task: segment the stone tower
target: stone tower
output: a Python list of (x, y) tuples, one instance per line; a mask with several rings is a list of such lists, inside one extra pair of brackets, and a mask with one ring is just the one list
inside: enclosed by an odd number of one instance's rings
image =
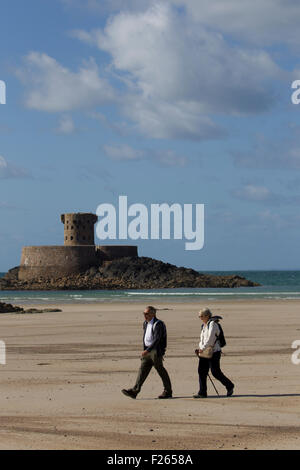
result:
[(61, 220), (64, 225), (64, 246), (87, 245), (95, 245), (94, 236), (94, 224), (97, 222), (98, 218), (95, 214), (89, 213), (70, 213), (61, 215)]
[(128, 257), (137, 257), (138, 253), (137, 246), (117, 245), (113, 245), (95, 246), (94, 237), (94, 225), (98, 219), (97, 215), (90, 213), (69, 213), (61, 215), (61, 220), (64, 225), (64, 246), (29, 246), (23, 247), (21, 261), (18, 276), (19, 280), (24, 281), (30, 281), (40, 279), (46, 279), (50, 280), (62, 278), (85, 272), (92, 267), (100, 267), (104, 261)]

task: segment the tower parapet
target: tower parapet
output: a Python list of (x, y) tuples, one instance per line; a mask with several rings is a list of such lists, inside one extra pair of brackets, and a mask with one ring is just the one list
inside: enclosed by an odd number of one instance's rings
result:
[(70, 213), (61, 215), (61, 220), (64, 225), (64, 246), (85, 245), (95, 245), (94, 236), (94, 224), (97, 222), (98, 218), (95, 214), (89, 213)]

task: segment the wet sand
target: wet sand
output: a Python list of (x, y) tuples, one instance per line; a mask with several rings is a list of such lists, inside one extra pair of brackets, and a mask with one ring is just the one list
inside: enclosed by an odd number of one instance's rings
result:
[(264, 301), (211, 302), (208, 306), (216, 313), (223, 316), (223, 326), (227, 342), (221, 362), (224, 373), (236, 384), (235, 395), (230, 398), (225, 397), (225, 390), (219, 382), (214, 382), (222, 397), (218, 398), (208, 380), (209, 399), (193, 400), (192, 395), (198, 391), (197, 360), (193, 353), (198, 343), (200, 327), (197, 311), (207, 305), (192, 303), (162, 303), (155, 305), (173, 309), (157, 313), (167, 324), (169, 341), (165, 364), (172, 380), (174, 399), (158, 401), (157, 397), (162, 391), (162, 383), (153, 369), (136, 401), (126, 397), (120, 391), (134, 384), (140, 360), (144, 304), (136, 303), (85, 304), (59, 305), (63, 313), (28, 314), (24, 315), (6, 314), (0, 316), (0, 339), (6, 342), (8, 364), (0, 366), (0, 449), (7, 449), (213, 449), (300, 449), (300, 366), (291, 364), (292, 341), (300, 338), (300, 300)]

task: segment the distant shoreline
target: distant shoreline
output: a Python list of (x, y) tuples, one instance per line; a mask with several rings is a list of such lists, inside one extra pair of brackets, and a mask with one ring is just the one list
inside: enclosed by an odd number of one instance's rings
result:
[[(0, 291), (0, 301), (8, 303), (18, 304), (23, 302), (27, 305), (41, 303), (45, 305), (49, 303), (56, 306), (58, 303), (80, 305), (85, 303), (89, 304), (110, 302), (109, 303), (136, 303), (140, 301), (147, 303), (152, 302), (174, 302), (178, 304), (189, 302), (196, 303), (203, 302), (208, 303), (212, 301), (221, 302), (225, 302), (236, 301), (240, 302), (247, 301), (252, 302), (256, 300), (272, 301), (273, 300), (295, 300), (300, 299), (300, 271), (267, 271), (253, 272), (249, 275), (249, 271), (242, 271), (236, 273), (262, 283), (260, 287), (231, 288), (203, 288), (159, 289), (155, 288), (151, 289), (129, 290), (124, 289), (116, 290), (79, 290), (41, 291), (37, 290), (33, 291)], [(225, 273), (220, 271), (213, 273)]]

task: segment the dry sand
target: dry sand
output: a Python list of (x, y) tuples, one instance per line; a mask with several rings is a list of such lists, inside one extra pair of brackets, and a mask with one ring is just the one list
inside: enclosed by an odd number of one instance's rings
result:
[(168, 324), (169, 343), (165, 365), (172, 379), (174, 395), (173, 400), (160, 400), (156, 398), (162, 391), (162, 385), (156, 371), (151, 372), (136, 401), (121, 395), (121, 389), (134, 385), (141, 349), (143, 304), (133, 303), (62, 305), (63, 313), (29, 314), (25, 315), (7, 314), (0, 316), (0, 339), (7, 343), (7, 364), (0, 366), (0, 449), (246, 449), (300, 449), (300, 366), (291, 364), (292, 341), (300, 338), (300, 301), (258, 301), (212, 302), (208, 305), (215, 313), (224, 315), (223, 325), (227, 341), (222, 360), (223, 371), (236, 383), (235, 396), (226, 399), (224, 387), (215, 381), (222, 398), (217, 397), (209, 382), (209, 399), (193, 400), (192, 395), (198, 391), (197, 360), (192, 354), (198, 342), (200, 324), (196, 312), (203, 306), (195, 303), (159, 305), (174, 309), (161, 312), (159, 316)]

